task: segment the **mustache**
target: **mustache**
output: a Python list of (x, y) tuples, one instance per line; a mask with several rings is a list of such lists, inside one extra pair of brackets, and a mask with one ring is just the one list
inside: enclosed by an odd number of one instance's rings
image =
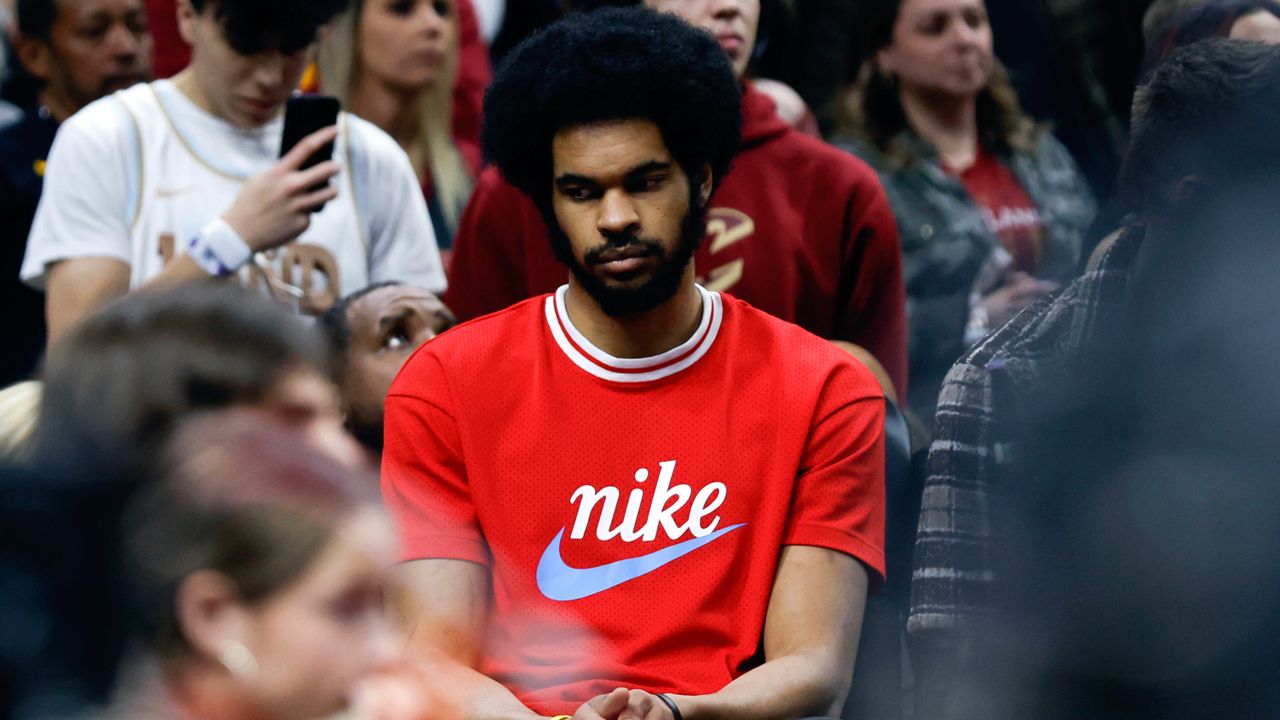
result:
[(654, 240), (631, 234), (611, 239), (605, 243), (589, 250), (584, 255), (584, 261), (588, 264), (599, 264), (612, 261), (624, 257), (642, 257), (654, 255), (662, 256), (663, 252), (661, 244)]

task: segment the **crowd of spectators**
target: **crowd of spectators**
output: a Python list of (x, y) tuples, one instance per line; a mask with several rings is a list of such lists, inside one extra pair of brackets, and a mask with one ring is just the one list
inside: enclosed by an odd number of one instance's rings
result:
[[(1274, 717), (1280, 712), (1276, 458), (1280, 178), (1280, 2), (1256, 0), (0, 0), (0, 313), (6, 319), (0, 388), (0, 718), (629, 720)], [(337, 117), (306, 127), (314, 97), (336, 98)]]

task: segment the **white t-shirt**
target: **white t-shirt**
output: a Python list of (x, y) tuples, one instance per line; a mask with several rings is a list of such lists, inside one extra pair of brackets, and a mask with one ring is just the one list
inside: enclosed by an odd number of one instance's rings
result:
[[(229, 208), (250, 177), (277, 163), (283, 130), (282, 118), (255, 129), (239, 129), (199, 108), (170, 82), (163, 80), (118, 92), (91, 104), (62, 125), (50, 153), (43, 188), (21, 273), (26, 282), (41, 289), (50, 263), (79, 257), (115, 257), (131, 266), (131, 287), (138, 287), (159, 273), (202, 227)], [(445, 289), (445, 276), (422, 192), (407, 156), (389, 136), (371, 124), (343, 112), (334, 154), (343, 171), (331, 181), (339, 189), (338, 197), (313, 216), (310, 228), (291, 244), (260, 254), (240, 272), (240, 280), (306, 312), (321, 313), (339, 298), (375, 282), (399, 280), (439, 293)]]

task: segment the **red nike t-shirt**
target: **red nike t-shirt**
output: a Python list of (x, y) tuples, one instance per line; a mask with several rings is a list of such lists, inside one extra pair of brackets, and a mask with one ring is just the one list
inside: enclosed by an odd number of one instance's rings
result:
[(959, 179), (972, 199), (981, 210), (988, 228), (1013, 256), (1013, 268), (1035, 276), (1044, 263), (1044, 226), (1038, 209), (1015, 175), (996, 155), (980, 144), (974, 164), (959, 174), (950, 168), (945, 168)]
[(479, 670), (510, 688), (523, 703), (541, 714), (571, 713), (586, 700), (619, 686), (685, 694), (710, 694), (745, 672), (760, 643), (779, 553), (784, 544), (821, 546), (851, 555), (884, 576), (883, 394), (869, 371), (833, 345), (733, 298), (704, 290), (701, 326), (686, 343), (658, 357), (616, 359), (591, 345), (567, 318), (563, 289), (454, 328), (418, 350), (394, 383), (387, 400), (382, 491), (402, 533), (406, 559), (451, 558), (483, 564), (492, 573), (493, 599), (487, 645)]

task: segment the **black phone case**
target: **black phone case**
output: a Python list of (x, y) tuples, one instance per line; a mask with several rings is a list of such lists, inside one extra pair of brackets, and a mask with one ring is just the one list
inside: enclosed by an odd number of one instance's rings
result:
[[(336, 124), (341, 104), (336, 98), (316, 95), (300, 95), (289, 99), (286, 106), (283, 134), (280, 153), (281, 158), (285, 155), (304, 138), (318, 130)], [(335, 144), (331, 141), (308, 157), (301, 166), (303, 170), (313, 167), (332, 158)], [(326, 186), (323, 182), (308, 189), (315, 192)]]

